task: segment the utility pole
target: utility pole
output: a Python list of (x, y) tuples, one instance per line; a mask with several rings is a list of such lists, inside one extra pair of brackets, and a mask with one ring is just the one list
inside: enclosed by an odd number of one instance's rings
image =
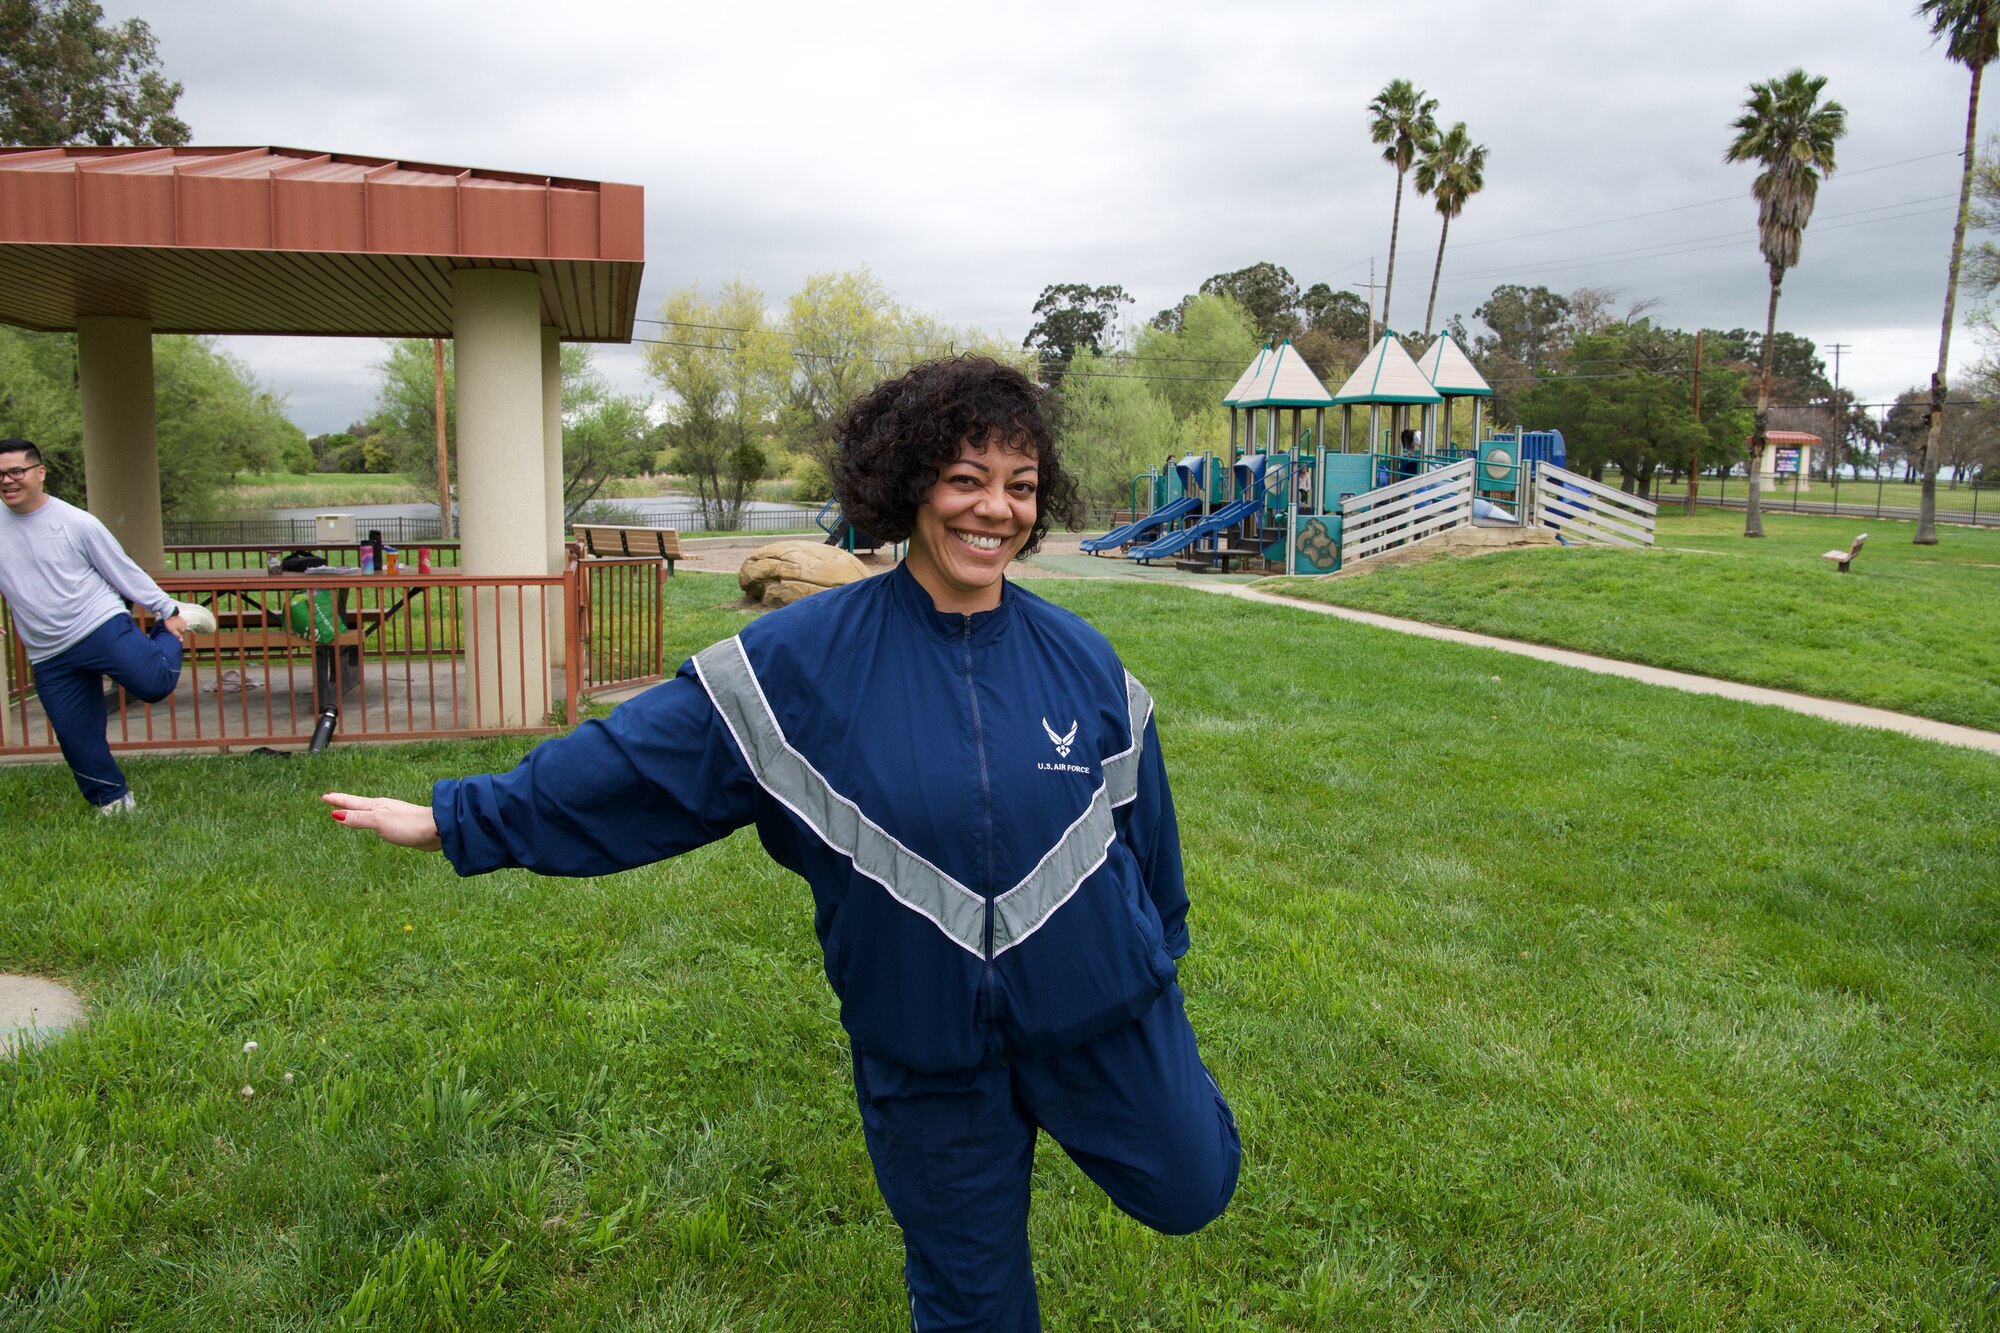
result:
[[(1703, 354), (1704, 330), (1697, 330), (1692, 396), (1694, 413), (1699, 427), (1701, 424), (1701, 378)], [(1690, 469), (1686, 502), (1686, 515), (1694, 516), (1698, 497), (1700, 448), (1698, 437), (1691, 451)]]
[(1840, 395), (1840, 366), (1842, 353), (1846, 350), (1851, 350), (1851, 345), (1836, 343), (1830, 346), (1835, 360), (1832, 403), (1835, 431), (1833, 446), (1827, 459), (1829, 483), (1836, 481), (1838, 467), (1847, 444), (1848, 414)]
[(1375, 295), (1378, 285), (1375, 280), (1375, 272), (1374, 259), (1370, 259), (1370, 271), (1367, 289), (1369, 293), (1368, 340), (1369, 349), (1372, 349), (1377, 339), (1377, 329)]

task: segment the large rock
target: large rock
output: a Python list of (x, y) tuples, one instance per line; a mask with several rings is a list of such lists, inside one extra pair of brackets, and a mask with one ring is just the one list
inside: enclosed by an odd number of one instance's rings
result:
[(750, 555), (739, 569), (739, 583), (747, 597), (771, 608), (784, 606), (811, 594), (866, 578), (870, 571), (852, 554), (837, 547), (801, 540), (787, 540), (766, 545)]

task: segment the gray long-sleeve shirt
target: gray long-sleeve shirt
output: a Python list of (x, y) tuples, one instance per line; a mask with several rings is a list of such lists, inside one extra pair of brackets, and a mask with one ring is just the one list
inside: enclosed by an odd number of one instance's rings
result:
[(163, 619), (172, 614), (175, 605), (150, 576), (129, 558), (100, 519), (59, 499), (47, 496), (40, 507), (25, 516), (0, 507), (0, 588), (30, 662), (38, 662), (69, 649), (114, 616), (129, 614), (127, 603), (136, 603)]

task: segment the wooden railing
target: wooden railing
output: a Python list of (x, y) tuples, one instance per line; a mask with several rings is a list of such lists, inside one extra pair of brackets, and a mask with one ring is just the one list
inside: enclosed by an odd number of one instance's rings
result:
[[(118, 692), (109, 713), (113, 749), (232, 748), (309, 743), (324, 714), (336, 739), (418, 739), (551, 730), (577, 717), (580, 695), (601, 661), (629, 682), (663, 673), (657, 563), (646, 567), (654, 582), (654, 601), (609, 596), (617, 587), (601, 573), (587, 585), (612, 614), (583, 615), (585, 577), (573, 558), (562, 574), (535, 576), (297, 574), (277, 575), (226, 568), (167, 574), (158, 581), (173, 598), (210, 606), (219, 620), (217, 633), (188, 636), (180, 684), (170, 699), (151, 706)], [(3, 602), (0, 625), (7, 633), (0, 661), (0, 753), (55, 753), (57, 741), (32, 691), (32, 673)], [(582, 631), (587, 620), (613, 636), (609, 652)]]
[(1544, 462), (1535, 463), (1533, 519), (1535, 525), (1552, 527), (1565, 542), (1629, 547), (1648, 547), (1654, 544), (1657, 504)]
[(1341, 505), (1343, 565), (1349, 565), (1425, 537), (1471, 524), (1474, 459), (1469, 458), (1344, 500)]
[(570, 660), (586, 691), (631, 687), (658, 681), (679, 665), (665, 658), (665, 565), (659, 559), (595, 558), (578, 560), (578, 619), (575, 651)]

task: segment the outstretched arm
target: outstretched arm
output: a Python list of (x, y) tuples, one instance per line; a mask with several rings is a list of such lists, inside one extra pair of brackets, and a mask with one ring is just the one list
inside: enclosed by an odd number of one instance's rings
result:
[(511, 866), (562, 876), (606, 874), (658, 861), (718, 839), (753, 819), (756, 785), (701, 684), (684, 667), (683, 674), (618, 707), (606, 720), (587, 722), (569, 735), (534, 747), (513, 771), (438, 781), (429, 807), (392, 799), (331, 793), (324, 798), (345, 826), (372, 831), (395, 845), (443, 851), (459, 874), (471, 875)]

